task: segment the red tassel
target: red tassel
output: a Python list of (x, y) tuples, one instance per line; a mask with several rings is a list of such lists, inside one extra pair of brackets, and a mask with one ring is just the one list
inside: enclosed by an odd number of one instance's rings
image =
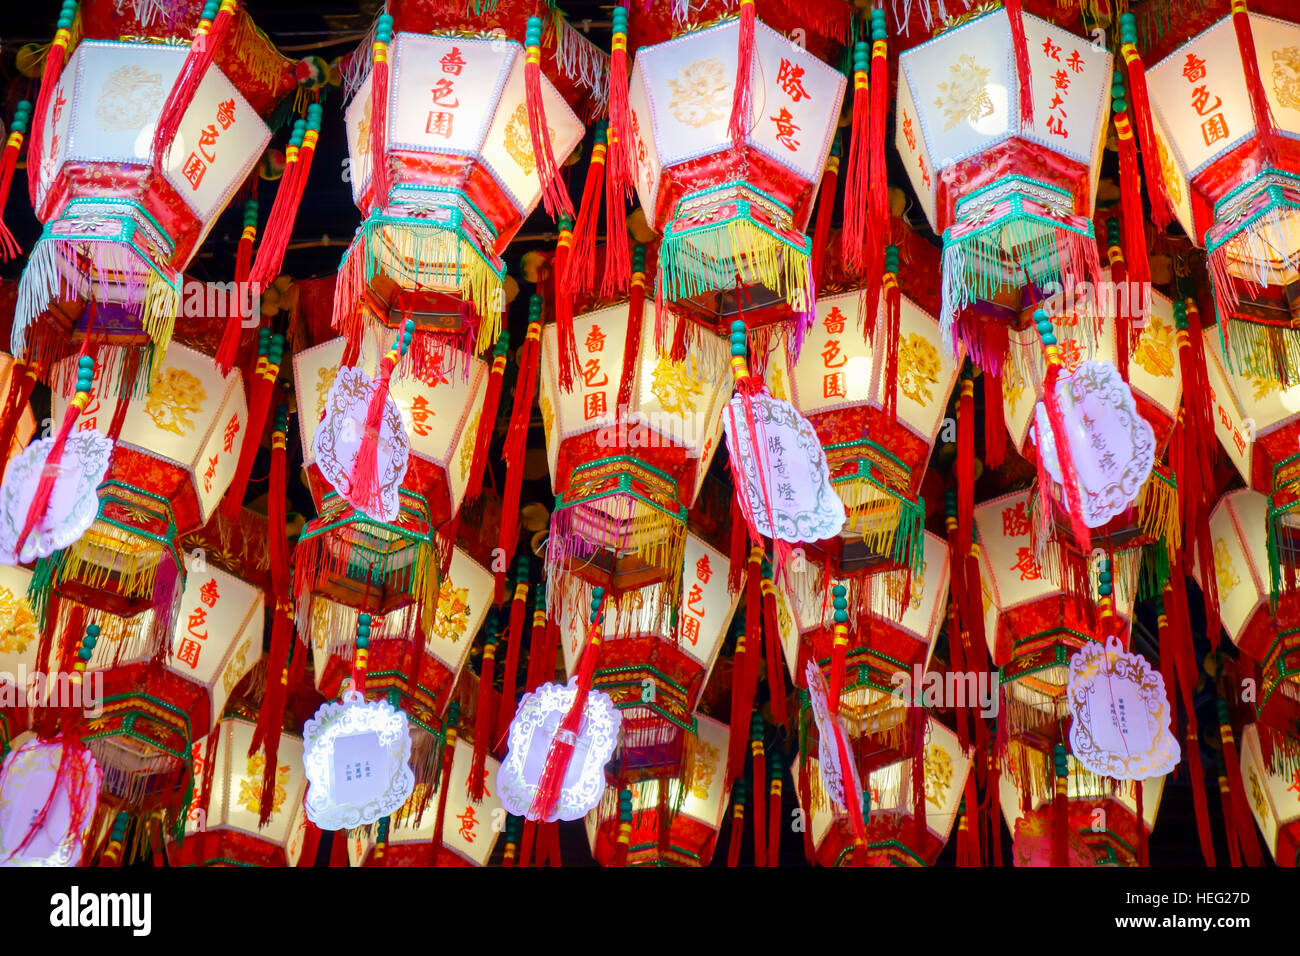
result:
[[(552, 640), (547, 618), (545, 589), (544, 585), (538, 588), (535, 602), (529, 643), (530, 651), (525, 690), (530, 693), (543, 683), (553, 680), (554, 676), (556, 655), (558, 647)], [(554, 636), (558, 637), (558, 630)]]
[[(1120, 48), (1128, 70), (1128, 92), (1132, 107), (1130, 111), (1140, 144), (1152, 222), (1158, 232), (1162, 232), (1174, 218), (1173, 206), (1168, 195), (1160, 160), (1158, 142), (1155, 134), (1143, 62), (1134, 45), (1126, 37)], [(1127, 28), (1121, 23), (1122, 32)]]
[(348, 831), (345, 829), (333, 831), (329, 867), (348, 867), (350, 863), (347, 844)]
[(40, 183), (40, 159), (44, 153), (44, 137), (47, 120), (53, 128), (53, 117), (48, 117), (51, 100), (67, 59), (67, 49), (71, 41), (71, 22), (66, 26), (60, 25), (47, 52), (38, 96), (32, 118), (28, 146), (27, 176), (30, 200), (35, 207)]
[(296, 867), (314, 867), (318, 856), (319, 846), (323, 831), (309, 820), (305, 821), (303, 842)]
[(1142, 867), (1149, 867), (1148, 848), (1148, 836), (1144, 816), (1144, 789), (1142, 780), (1137, 780), (1133, 783), (1135, 794), (1135, 799), (1138, 865)]
[(594, 287), (595, 267), (595, 240), (600, 217), (601, 193), (607, 167), (607, 141), (606, 124), (598, 123), (578, 215), (574, 226), (572, 244), (563, 273), (556, 272), (557, 297), (568, 296), (571, 315), (573, 296), (591, 293)]
[(305, 131), (290, 175), (288, 170), (281, 180), (270, 214), (267, 219), (255, 261), (251, 269), (249, 282), (258, 290), (268, 287), (279, 274), (292, 233), (292, 229), (308, 178), (318, 139), (321, 119), (321, 108), (317, 103), (308, 107)]
[[(808, 743), (807, 726), (803, 725), (801, 731), (798, 786), (799, 790), (799, 803), (802, 808), (809, 808), (812, 804), (810, 761), (808, 751)], [(805, 858), (810, 864), (816, 860), (816, 848), (814, 844), (810, 826), (805, 825), (802, 829), (802, 840)]]
[(641, 351), (646, 276), (644, 270), (645, 247), (638, 243), (632, 253), (632, 274), (628, 307), (628, 323), (626, 331), (623, 364), (620, 376), (617, 406), (620, 416), (624, 415), (631, 401), (637, 365)]
[(1240, 768), (1239, 757), (1226, 707), (1220, 706), (1220, 733), (1229, 793), (1229, 807), (1236, 830), (1243, 860), (1246, 866), (1257, 867), (1264, 865), (1255, 834), (1255, 830), (1248, 806)]
[[(559, 224), (559, 236), (553, 262), (554, 304), (558, 351), (558, 384), (563, 391), (570, 392), (580, 371), (573, 322), (573, 298), (565, 286), (572, 241), (572, 234), (569, 220), (561, 216)], [(521, 373), (524, 366), (521, 361)]]
[(470, 799), (476, 804), (482, 802), (486, 770), (486, 757), (491, 748), (493, 728), (493, 720), (491, 699), (495, 670), (494, 664), (497, 639), (497, 635), (489, 633), (485, 641), (480, 671), (475, 718), (475, 734), (469, 790)]
[(362, 438), (350, 474), (350, 499), (354, 506), (369, 514), (378, 514), (380, 493), (378, 484), (380, 472), (379, 455), (379, 437), (384, 413), (389, 395), (391, 377), (396, 366), (406, 351), (413, 331), (413, 321), (408, 319), (401, 340), (383, 356), (369, 399)]
[(627, 46), (627, 7), (617, 5), (613, 12), (613, 33), (610, 62), (608, 146), (606, 169), (608, 180), (606, 191), (606, 238), (604, 268), (601, 289), (602, 297), (610, 298), (620, 294), (628, 288), (631, 271), (627, 245), (626, 204), (632, 197), (635, 178), (635, 161), (632, 146), (631, 112), (628, 103), (629, 82)]
[[(961, 559), (970, 548), (973, 533), (972, 529), (974, 498), (974, 418), (973, 381), (969, 374), (963, 374), (961, 378), (957, 411), (957, 456), (956, 477), (957, 499), (957, 553), (954, 557)], [(972, 616), (976, 613), (978, 592), (971, 592), (969, 612)], [(968, 589), (972, 586), (973, 582), (967, 582)]]
[[(256, 219), (257, 202), (251, 199), (245, 209), (245, 224), (237, 248), (234, 280), (236, 288), (229, 302), (227, 318), (215, 357), (215, 362), (222, 375), (228, 374), (238, 360), (244, 317), (240, 307), (244, 299), (242, 292), (247, 286), (252, 264), (252, 251), (257, 232)], [(248, 301), (253, 302), (251, 295)]]
[(1277, 156), (1276, 128), (1260, 71), (1250, 18), (1248, 13), (1246, 0), (1231, 0), (1232, 18), (1257, 135), (1261, 140), (1265, 166), (1275, 166)]
[(764, 614), (764, 635), (766, 646), (767, 677), (771, 699), (771, 706), (774, 724), (786, 729), (789, 723), (787, 697), (786, 675), (779, 630), (777, 626), (777, 613), (775, 591), (775, 586), (770, 578), (764, 577), (761, 584)]
[[(1053, 352), (1049, 357), (1048, 369), (1044, 385), (1044, 403), (1055, 444), (1062, 477), (1067, 511), (1075, 544), (1083, 554), (1091, 551), (1090, 533), (1082, 518), (1082, 508), (1076, 470), (1074, 465), (1063, 411), (1056, 388), (1062, 369), (1058, 356)], [(1043, 485), (1041, 492), (1045, 506), (1050, 506), (1051, 498), (1049, 489)], [(1041, 449), (1038, 457), (1042, 460)]]
[(542, 188), (542, 201), (547, 214), (556, 221), (563, 215), (573, 221), (574, 213), (567, 189), (559, 174), (558, 166), (553, 150), (544, 106), (540, 65), (541, 19), (535, 16), (528, 19), (527, 29), (524, 78), (529, 130), (539, 178)]
[(967, 866), (984, 866), (983, 854), (981, 844), (981, 832), (979, 824), (979, 802), (977, 797), (976, 780), (976, 775), (973, 769), (966, 777), (965, 792), (965, 803), (968, 822), (968, 837)]
[(912, 816), (916, 845), (920, 846), (926, 835), (925, 777), (924, 773), (926, 734), (926, 713), (924, 708), (913, 703), (909, 708), (909, 718), (912, 724), (911, 759), (911, 770)]
[(237, 521), (239, 516), (268, 415), (274, 392), (274, 384), (279, 374), (284, 342), (283, 335), (276, 333), (266, 335), (264, 349), (259, 342), (259, 357), (248, 387), (248, 424), (235, 473), (221, 505), (221, 512), (227, 521)]
[(984, 463), (987, 468), (992, 469), (1000, 468), (1005, 461), (1007, 434), (1005, 424), (1001, 376), (985, 371), (983, 375), (984, 419), (985, 427), (984, 436), (985, 456)]
[[(868, 222), (870, 143), (870, 110), (868, 44), (860, 41), (854, 45), (854, 90), (841, 238), (841, 253), (846, 272), (850, 275), (860, 275), (866, 267), (866, 235)], [(868, 324), (874, 320), (874, 312), (867, 315)]]
[(9, 261), (20, 253), (21, 249), (3, 220), (3, 214), (10, 192), (13, 176), (24, 138), (24, 133), (30, 118), (30, 104), (26, 99), (18, 104), (11, 126), (11, 130), (0, 158), (0, 261)]
[(518, 866), (524, 867), (529, 866), (536, 833), (537, 825), (535, 821), (526, 818), (524, 823), (521, 840)]
[[(873, 42), (870, 79), (869, 164), (867, 241), (865, 267), (867, 324), (872, 328), (878, 313), (883, 284), (882, 267), (887, 271), (896, 272), (897, 266), (890, 270), (885, 255), (890, 236), (889, 200), (885, 150), (885, 120), (888, 109), (887, 47), (882, 18), (872, 27), (876, 38)], [(896, 382), (897, 336), (896, 329), (891, 340), (895, 344), (886, 352), (887, 360), (894, 364)], [(893, 389), (886, 392), (887, 409), (892, 400)]]
[(602, 641), (601, 625), (605, 609), (606, 597), (603, 588), (594, 588), (593, 599), (599, 602), (595, 611), (578, 667), (575, 699), (551, 741), (545, 765), (534, 799), (527, 815), (531, 819), (545, 821), (553, 814), (573, 752), (584, 714), (586, 701), (591, 688)]
[[(727, 866), (735, 868), (738, 864), (744, 825), (745, 809), (745, 784), (743, 780), (737, 780), (733, 787), (733, 802), (732, 819), (728, 844)], [(738, 735), (733, 733), (733, 737)]]
[(237, 7), (236, 0), (222, 0), (215, 21), (200, 20), (185, 60), (164, 104), (156, 127), (152, 144), (154, 168), (160, 175), (163, 169), (165, 156), (172, 146), (181, 122), (215, 57), (217, 49), (224, 44)]
[(371, 165), (370, 204), (372, 209), (383, 209), (387, 204), (391, 185), (390, 181), (391, 171), (385, 143), (388, 126), (387, 113), (390, 96), (390, 69), (388, 59), (388, 42), (391, 38), (392, 17), (385, 14), (380, 17), (377, 36), (372, 46), (370, 144)]
[(779, 843), (783, 820), (781, 812), (782, 790), (782, 777), (779, 751), (774, 751), (772, 756), (769, 789), (767, 865), (771, 867), (779, 867)]
[[(519, 366), (519, 372), (515, 387), (514, 404), (504, 450), (506, 477), (500, 521), (498, 545), (503, 555), (513, 556), (518, 545), (518, 526), (526, 444), (540, 359), (539, 346), (541, 327), (539, 318), (532, 317), (529, 324)], [(504, 602), (505, 567), (498, 565), (501, 569), (496, 572), (495, 604)], [(535, 311), (540, 314), (540, 296), (533, 295)]]
[(885, 308), (885, 328), (884, 409), (887, 419), (892, 424), (897, 422), (898, 361), (901, 320), (901, 296), (896, 276), (896, 247), (890, 246), (893, 253), (886, 251), (886, 271), (883, 277), (883, 297)]
[(1006, 0), (1005, 7), (1009, 19), (1017, 78), (1017, 88), (1020, 111), (1020, 126), (1026, 131), (1032, 130), (1034, 124), (1029, 57), (1021, 0)]
[(747, 646), (744, 630), (738, 632), (732, 667), (730, 713), (729, 725), (734, 729), (729, 740), (727, 767), (727, 779), (737, 781), (738, 787), (743, 770), (745, 736), (738, 731), (744, 718), (752, 709), (752, 698), (748, 696), (746, 675), (748, 668), (747, 656), (750, 652)]
[(762, 796), (762, 782), (766, 777), (766, 765), (762, 718), (755, 712), (751, 733), (752, 778), (755, 795), (753, 803), (753, 818), (754, 865), (761, 868), (767, 866), (767, 835), (765, 806)]
[(752, 90), (754, 63), (755, 25), (756, 19), (755, 0), (740, 0), (738, 43), (737, 74), (733, 92), (733, 101), (729, 122), (729, 135), (734, 145), (741, 144), (749, 132), (752, 116), (753, 103)]
[(525, 614), (528, 607), (528, 559), (524, 556), (518, 563), (514, 598), (512, 602), (507, 635), (508, 641), (501, 700), (496, 723), (498, 746), (505, 735), (515, 712), (515, 695), (518, 666), (524, 635)]
[(462, 502), (474, 501), (481, 493), (483, 477), (489, 455), (491, 440), (495, 427), (503, 384), (504, 371), (508, 360), (509, 346), (509, 331), (503, 329), (498, 338), (494, 351), (492, 364), (484, 399), (478, 419), (474, 455)]
[[(444, 843), (443, 837), (447, 803), (451, 784), (451, 776), (454, 760), (454, 754), (458, 735), (455, 725), (450, 725), (446, 728), (439, 785), (438, 799), (432, 838), (436, 866), (440, 860)], [(471, 784), (477, 776), (471, 774)]]
[[(1063, 774), (1058, 774), (1055, 778), (1055, 785), (1053, 805), (1053, 832), (1051, 854), (1053, 867), (1070, 867), (1068, 848), (1069, 821), (1068, 816), (1067, 777)], [(1063, 753), (1063, 748), (1057, 744), (1057, 754)]]
[[(1116, 288), (1129, 289), (1127, 264), (1123, 250), (1118, 243), (1119, 230), (1112, 225), (1117, 220), (1111, 219), (1107, 221), (1108, 233), (1107, 255), (1109, 263), (1111, 283)], [(1129, 308), (1116, 308), (1116, 340), (1117, 356), (1116, 367), (1123, 379), (1128, 380), (1128, 368), (1132, 339), (1132, 324)]]
[(812, 249), (812, 273), (815, 281), (819, 286), (825, 282), (825, 260), (830, 241), (830, 228), (834, 210), (834, 203), (840, 162), (839, 147), (840, 141), (838, 135), (833, 142), (831, 153), (828, 158), (819, 189), (814, 225)]
[[(8, 462), (15, 439), (18, 425), (26, 408), (37, 380), (37, 372), (35, 367), (20, 360), (16, 360), (12, 366), (7, 390), (4, 397), (3, 416), (0, 420), (0, 462)], [(4, 466), (0, 464), (0, 475)]]
[[(1132, 283), (1143, 284), (1150, 282), (1150, 272), (1145, 229), (1145, 218), (1141, 197), (1141, 176), (1137, 160), (1136, 145), (1127, 113), (1120, 113), (1115, 116), (1120, 167), (1121, 203), (1125, 259), (1128, 270), (1128, 278)], [(1129, 315), (1132, 310), (1130, 301)]]

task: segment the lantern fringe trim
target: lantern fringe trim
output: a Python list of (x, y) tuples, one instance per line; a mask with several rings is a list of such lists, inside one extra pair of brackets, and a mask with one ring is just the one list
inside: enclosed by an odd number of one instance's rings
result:
[(924, 500), (911, 501), (869, 481), (832, 481), (848, 513), (845, 531), (858, 534), (871, 551), (888, 557), (892, 563), (902, 566), (919, 575), (921, 571), (925, 511)]

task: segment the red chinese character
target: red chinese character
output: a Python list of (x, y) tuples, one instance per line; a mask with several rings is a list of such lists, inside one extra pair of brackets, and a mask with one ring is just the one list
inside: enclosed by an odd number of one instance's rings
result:
[(412, 430), (419, 436), (426, 436), (431, 432), (427, 422), (435, 413), (430, 409), (426, 395), (417, 395), (412, 402), (410, 411), (412, 423)]
[(195, 153), (191, 153), (185, 162), (182, 170), (182, 174), (191, 184), (192, 188), (197, 189), (200, 185), (206, 171), (207, 166)]
[(823, 381), (823, 394), (824, 398), (847, 397), (845, 386), (845, 377), (843, 372), (834, 372), (824, 376)]
[(450, 138), (452, 131), (454, 114), (443, 111), (430, 111), (426, 120), (426, 134)]
[(1217, 141), (1229, 139), (1228, 128), (1222, 114), (1217, 114), (1201, 124), (1204, 142), (1208, 146)]
[[(483, 795), (490, 797), (492, 795), (488, 786), (489, 776), (489, 769), (485, 767), (483, 770), (479, 771), (478, 775)], [(466, 786), (467, 790), (472, 790), (474, 775), (472, 768), (466, 779)]]
[(1078, 49), (1072, 51), (1071, 55), (1067, 58), (1066, 63), (1073, 73), (1077, 73), (1081, 72), (1083, 68), (1083, 61)]
[(903, 117), (903, 129), (906, 140), (910, 149), (916, 151), (916, 141), (913, 126), (913, 121), (909, 113), (904, 110)]
[(1055, 61), (1060, 62), (1059, 55), (1062, 49), (1060, 46), (1054, 45), (1049, 37), (1044, 42), (1042, 46), (1043, 52), (1047, 58)]
[(178, 659), (188, 664), (193, 668), (197, 668), (201, 649), (201, 645), (197, 642), (187, 638), (182, 640), (181, 644), (177, 653)]
[(420, 379), (424, 384), (432, 388), (442, 384), (449, 384), (449, 379), (443, 367), (443, 356), (441, 352), (436, 352), (431, 355), (427, 364), (427, 368), (423, 370)]
[(1063, 138), (1068, 138), (1068, 132), (1063, 125), (1062, 118), (1054, 115), (1048, 117), (1045, 125), (1050, 132)]
[(844, 315), (837, 307), (833, 307), (823, 321), (824, 326), (828, 334), (842, 334), (845, 328), (846, 319)]
[(1059, 70), (1051, 76), (1056, 89), (1061, 90), (1068, 91), (1071, 77), (1065, 70)]
[(211, 493), (213, 480), (219, 458), (214, 454), (208, 461), (204, 476), (204, 487), (205, 493)]
[(67, 104), (61, 88), (57, 93), (52, 112), (52, 122), (57, 123), (60, 119), (63, 107)]
[(777, 115), (769, 117), (775, 124), (777, 128), (777, 140), (789, 150), (796, 151), (799, 147), (799, 142), (793, 138), (793, 134), (802, 128), (792, 122), (793, 117), (787, 108), (782, 107)]
[(706, 612), (702, 604), (703, 596), (703, 590), (699, 583), (693, 583), (688, 594), (686, 602), (686, 606), (689, 611), (702, 617), (704, 616)]
[(927, 189), (931, 186), (931, 177), (923, 157), (917, 156), (918, 166), (922, 176), (923, 182)]
[(1200, 116), (1204, 116), (1214, 111), (1219, 109), (1222, 104), (1221, 98), (1214, 96), (1215, 102), (1213, 105), (1208, 105), (1208, 100), (1212, 94), (1208, 90), (1207, 86), (1198, 86), (1192, 92), (1192, 97), (1191, 104), (1196, 111)]
[(802, 67), (791, 63), (788, 59), (782, 58), (779, 64), (777, 82), (784, 92), (796, 103), (803, 99), (811, 99), (801, 82), (805, 71)]
[(695, 567), (697, 579), (706, 584), (711, 580), (712, 570), (708, 555), (703, 555), (697, 562)]
[(78, 420), (76, 426), (76, 430), (81, 431), (87, 431), (94, 430), (97, 425), (97, 417), (86, 418), (83, 414)]
[(211, 578), (200, 587), (200, 601), (209, 608), (213, 607), (220, 596), (215, 578)]
[(232, 99), (220, 103), (215, 117), (223, 130), (227, 129), (235, 122), (235, 101)]
[(1005, 508), (1002, 512), (1003, 534), (1007, 537), (1019, 537), (1030, 533), (1030, 520), (1026, 512), (1026, 507), (1023, 501), (1012, 507)]
[(1017, 561), (1011, 566), (1010, 570), (1019, 571), (1021, 581), (1037, 580), (1041, 578), (1041, 572), (1028, 546), (1021, 546), (1017, 552)]
[(206, 615), (207, 611), (201, 607), (196, 607), (189, 614), (187, 630), (192, 635), (205, 641), (208, 635), (205, 629), (201, 634), (196, 628), (203, 626), (206, 622)]
[(821, 352), (825, 368), (842, 368), (847, 362), (847, 357), (840, 351), (838, 339), (828, 339)]
[(589, 353), (594, 353), (602, 351), (607, 338), (598, 325), (593, 325), (584, 342), (586, 348)]
[(474, 809), (472, 805), (467, 805), (465, 809), (457, 818), (460, 822), (459, 833), (460, 837), (467, 842), (473, 843), (475, 836), (474, 828), (478, 823)]
[(583, 400), (585, 420), (591, 420), (599, 417), (603, 415), (607, 412), (607, 401), (605, 393), (603, 392), (596, 392), (585, 395)]
[(459, 51), (458, 47), (453, 47), (451, 51), (443, 56), (439, 61), (443, 72), (452, 75), (459, 75), (463, 68), (465, 62)]
[(237, 414), (233, 414), (226, 426), (223, 435), (223, 450), (228, 453), (233, 452), (233, 443), (235, 438), (241, 429)]
[(215, 153), (209, 155), (205, 147), (214, 145), (217, 140), (219, 134), (215, 124), (209, 124), (200, 131), (199, 142), (199, 151), (207, 162), (210, 163), (215, 161)]
[(1189, 83), (1205, 78), (1207, 75), (1205, 64), (1205, 60), (1189, 52), (1187, 55), (1184, 67), (1182, 73)]
[[(601, 372), (598, 360), (593, 358), (588, 360), (582, 367), (581, 373), (585, 387), (598, 388), (608, 385), (608, 379), (607, 375)], [(596, 379), (599, 375), (599, 381)]]
[(700, 632), (700, 623), (698, 618), (687, 616), (682, 619), (681, 630), (681, 637), (690, 642), (692, 646), (697, 646)]
[(454, 85), (451, 79), (439, 78), (435, 83), (431, 92), (434, 104), (453, 109), (459, 106), (458, 98), (449, 99), (454, 92)]

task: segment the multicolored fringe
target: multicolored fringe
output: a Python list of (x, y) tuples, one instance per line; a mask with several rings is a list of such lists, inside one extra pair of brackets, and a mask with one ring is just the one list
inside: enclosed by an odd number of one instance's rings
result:
[(859, 461), (860, 471), (856, 474), (837, 476), (831, 480), (848, 513), (845, 532), (859, 535), (871, 552), (885, 557), (896, 567), (904, 567), (919, 577), (924, 548), (925, 505), (923, 499), (912, 501), (879, 484), (871, 474), (869, 462)]

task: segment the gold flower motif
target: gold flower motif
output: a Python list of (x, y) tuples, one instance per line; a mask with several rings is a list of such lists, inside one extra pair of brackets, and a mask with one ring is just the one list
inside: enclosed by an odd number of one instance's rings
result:
[(140, 130), (154, 116), (166, 94), (161, 74), (147, 71), (136, 65), (125, 65), (111, 72), (104, 81), (96, 107), (96, 117), (103, 130)]
[(1286, 48), (1273, 51), (1273, 67), (1271, 75), (1274, 91), (1279, 103), (1285, 108), (1300, 109), (1300, 47), (1291, 46)]
[(951, 785), (953, 774), (952, 758), (944, 749), (932, 743), (925, 751), (924, 764), (924, 784), (926, 801), (933, 804), (937, 808), (942, 808), (948, 790)]
[[(247, 758), (246, 771), (246, 779), (240, 780), (239, 806), (251, 813), (259, 813), (263, 789), (262, 783), (265, 764), (265, 755), (259, 752)], [(289, 765), (277, 765), (272, 800), (272, 813), (278, 813), (286, 798), (290, 769)]]
[(1225, 540), (1220, 537), (1214, 541), (1214, 559), (1218, 589), (1221, 594), (1226, 594), (1232, 591), (1240, 582), (1239, 574), (1237, 573)]
[(328, 366), (320, 368), (317, 374), (316, 393), (316, 415), (317, 421), (323, 415), (330, 391), (337, 376), (338, 366)]
[(697, 410), (696, 401), (704, 393), (704, 383), (693, 375), (685, 362), (673, 362), (661, 356), (652, 372), (651, 392), (665, 411), (671, 414), (695, 414)]
[[(504, 147), (507, 153), (521, 169), (525, 175), (533, 174), (536, 168), (536, 157), (534, 152), (526, 104), (520, 102), (507, 122), (504, 133)], [(548, 125), (548, 135), (554, 142), (555, 130)]]
[(545, 389), (539, 384), (538, 395), (539, 408), (541, 413), (544, 429), (544, 434), (549, 442), (552, 433), (554, 421), (554, 410)]
[(474, 415), (467, 429), (458, 458), (461, 481), (467, 480), (473, 464), (481, 417), (481, 409), (475, 411)]
[(951, 75), (950, 80), (936, 84), (941, 95), (935, 99), (935, 105), (943, 110), (947, 119), (944, 129), (950, 130), (964, 120), (974, 122), (992, 114), (995, 108), (987, 89), (989, 69), (978, 64), (970, 54), (963, 54), (949, 69)]
[(207, 396), (201, 381), (189, 371), (177, 368), (168, 368), (154, 375), (146, 401), (145, 413), (152, 418), (157, 428), (183, 436), (194, 428), (195, 424), (190, 416), (201, 413)]
[(1172, 377), (1174, 366), (1174, 330), (1154, 314), (1139, 338), (1137, 349), (1134, 358), (1135, 363), (1151, 375), (1159, 377)]
[(676, 79), (668, 79), (668, 85), (671, 92), (669, 108), (675, 118), (684, 125), (699, 128), (729, 117), (732, 103), (732, 79), (722, 61), (711, 57), (690, 62), (680, 70)]
[(1248, 769), (1251, 794), (1251, 801), (1260, 818), (1269, 819), (1268, 805), (1254, 766)]
[(38, 638), (35, 618), (25, 598), (14, 595), (9, 589), (0, 586), (0, 653), (23, 653), (34, 639)]
[(720, 757), (718, 748), (698, 740), (695, 747), (690, 788), (691, 795), (699, 799), (707, 799), (712, 782), (716, 773)]
[(1157, 135), (1156, 142), (1159, 162), (1167, 193), (1172, 204), (1176, 206), (1181, 204), (1183, 196), (1178, 172), (1163, 138)]
[(789, 399), (785, 384), (785, 377), (781, 369), (777, 368), (773, 368), (769, 370), (770, 392), (773, 397), (787, 402)]
[(246, 640), (228, 664), (222, 679), (222, 684), (224, 692), (229, 695), (237, 685), (247, 669), (247, 656), (250, 649), (250, 643)]
[(1026, 385), (1024, 378), (1016, 368), (1013, 362), (1008, 359), (1003, 363), (1002, 374), (1002, 387), (1005, 400), (1013, 407), (1017, 405), (1025, 389)]
[(912, 332), (900, 343), (898, 355), (898, 389), (905, 395), (920, 404), (927, 404), (934, 398), (929, 386), (937, 384), (941, 365), (937, 350), (926, 338)]
[(470, 609), (468, 588), (456, 587), (448, 576), (440, 585), (432, 636), (444, 640), (455, 642), (462, 636), (468, 626)]

